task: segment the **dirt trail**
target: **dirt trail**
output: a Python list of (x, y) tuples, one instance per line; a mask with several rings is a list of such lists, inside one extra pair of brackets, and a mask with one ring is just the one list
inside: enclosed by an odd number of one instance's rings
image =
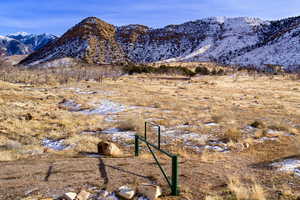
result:
[[(1, 171), (0, 176), (0, 199), (14, 199), (39, 194), (44, 197), (58, 197), (65, 192), (73, 191), (77, 191), (83, 188), (88, 189), (92, 187), (103, 188), (112, 191), (125, 184), (137, 184), (147, 182), (153, 182), (162, 186), (165, 196), (169, 191), (167, 185), (154, 161), (150, 158), (146, 160), (134, 157), (120, 158), (101, 158), (79, 157), (70, 157), (68, 158), (48, 155), (37, 159), (27, 160), (23, 160), (12, 162), (0, 162)], [(179, 176), (181, 185), (182, 195), (194, 199), (202, 199), (211, 188), (222, 188), (226, 186), (226, 178), (223, 174), (254, 174), (263, 173), (259, 170), (249, 167), (250, 163), (245, 162), (245, 158), (239, 160), (231, 158), (229, 154), (220, 161), (212, 162), (203, 162), (199, 160), (189, 160), (181, 159)], [(161, 161), (164, 168), (170, 173), (170, 161), (162, 157)], [(238, 171), (234, 166), (239, 165)], [(270, 172), (263, 172), (266, 176)], [(167, 197), (162, 199), (168, 199)]]

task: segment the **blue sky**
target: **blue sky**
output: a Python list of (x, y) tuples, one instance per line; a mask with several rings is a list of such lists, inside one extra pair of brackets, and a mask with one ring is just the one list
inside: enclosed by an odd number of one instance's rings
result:
[(242, 16), (246, 16), (259, 17), (263, 19), (278, 19), (286, 17), (300, 15), (300, 0), (0, 0), (0, 35), (4, 35), (15, 32), (23, 31), (31, 33), (50, 33), (58, 35), (63, 33), (72, 26), (79, 22), (84, 18), (90, 16), (95, 16), (115, 25), (138, 24), (142, 24), (154, 27), (162, 27), (169, 24), (177, 24), (192, 20), (213, 16), (227, 16), (231, 17)]

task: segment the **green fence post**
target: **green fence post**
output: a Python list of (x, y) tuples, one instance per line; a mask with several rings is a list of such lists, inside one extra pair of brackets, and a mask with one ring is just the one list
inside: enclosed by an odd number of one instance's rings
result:
[(147, 140), (147, 122), (145, 122), (144, 135), (145, 140)]
[(139, 136), (137, 135), (135, 135), (135, 156), (139, 156)]
[(172, 189), (172, 195), (177, 196), (179, 195), (178, 184), (178, 156), (173, 156), (172, 159), (172, 186), (171, 191)]
[(161, 137), (161, 133), (160, 126), (158, 126), (158, 147), (160, 150)]

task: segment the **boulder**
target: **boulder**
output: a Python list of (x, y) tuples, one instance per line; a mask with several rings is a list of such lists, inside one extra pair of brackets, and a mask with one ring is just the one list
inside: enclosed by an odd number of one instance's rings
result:
[(103, 155), (110, 156), (121, 156), (123, 153), (122, 152), (116, 144), (109, 142), (102, 142), (98, 143), (98, 153)]
[(117, 192), (118, 196), (123, 197), (121, 198), (127, 199), (129, 200), (133, 198), (135, 194), (135, 190), (127, 186), (121, 186), (118, 190)]
[(158, 198), (158, 197), (162, 195), (162, 191), (160, 187), (156, 185), (150, 184), (143, 184), (137, 187), (139, 188), (137, 189), (139, 193), (150, 200), (154, 200)]
[(90, 198), (90, 193), (84, 190), (83, 190), (78, 194), (76, 199), (79, 200), (88, 200), (89, 196)]
[(62, 197), (63, 199), (70, 200), (75, 200), (77, 195), (76, 193), (72, 192), (67, 192), (69, 193), (65, 193)]

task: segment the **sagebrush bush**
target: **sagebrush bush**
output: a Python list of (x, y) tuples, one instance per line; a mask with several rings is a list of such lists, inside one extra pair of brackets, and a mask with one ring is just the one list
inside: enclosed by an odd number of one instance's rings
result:
[(203, 75), (209, 75), (210, 73), (210, 72), (207, 67), (203, 66), (198, 66), (197, 68), (196, 66), (195, 73)]
[(157, 68), (149, 66), (141, 65), (128, 65), (123, 67), (123, 72), (128, 74), (131, 75), (137, 73), (135, 74), (146, 73), (165, 74), (178, 74), (188, 76), (194, 76), (196, 73), (192, 71), (187, 68), (180, 66), (170, 66), (162, 65)]

